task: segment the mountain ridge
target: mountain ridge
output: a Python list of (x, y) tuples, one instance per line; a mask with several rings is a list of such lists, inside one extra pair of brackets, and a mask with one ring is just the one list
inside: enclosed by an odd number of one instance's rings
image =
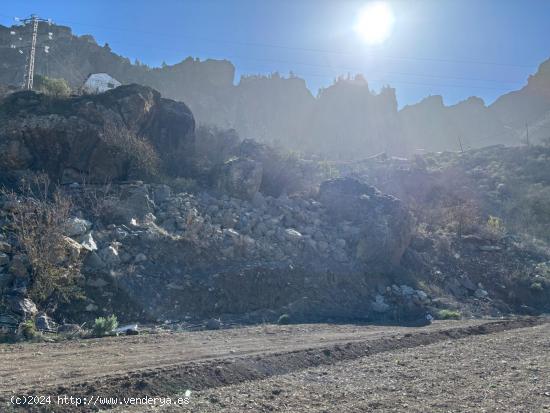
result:
[[(489, 106), (474, 96), (452, 105), (445, 106), (442, 97), (429, 96), (419, 102), (398, 110), (395, 89), (386, 86), (378, 93), (371, 90), (367, 81), (362, 75), (337, 78), (333, 84), (323, 89), (315, 96), (308, 89), (304, 80), (293, 75), (286, 77), (279, 74), (244, 76), (235, 84), (235, 66), (228, 60), (201, 60), (189, 57), (176, 64), (155, 68), (151, 68), (138, 62), (132, 64), (129, 59), (114, 53), (108, 44), (99, 46), (91, 35), (75, 36), (70, 27), (53, 25), (51, 29), (55, 36), (48, 56), (39, 50), (36, 73), (52, 77), (64, 77), (74, 88), (79, 87), (89, 73), (106, 72), (124, 83), (139, 83), (155, 88), (164, 96), (187, 103), (200, 124), (209, 124), (228, 129), (234, 129), (244, 138), (251, 138), (328, 159), (356, 159), (384, 151), (394, 155), (410, 155), (420, 149), (426, 151), (459, 150), (462, 141), (465, 147), (478, 147), (495, 144), (519, 145), (525, 140), (526, 124), (531, 124), (530, 136), (533, 142), (550, 136), (550, 59), (542, 63), (523, 88), (503, 95)], [(9, 47), (11, 29), (0, 25), (0, 84), (17, 84), (23, 79), (24, 57)]]

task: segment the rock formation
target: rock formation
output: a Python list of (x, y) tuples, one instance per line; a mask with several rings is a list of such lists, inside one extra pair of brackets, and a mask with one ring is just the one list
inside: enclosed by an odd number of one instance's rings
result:
[(158, 156), (168, 170), (180, 172), (190, 168), (194, 152), (194, 117), (185, 104), (161, 98), (159, 93), (150, 88), (136, 85), (127, 85), (97, 96), (86, 95), (59, 99), (32, 92), (13, 93), (0, 104), (0, 116), (3, 120), (0, 130), (0, 167), (12, 171), (28, 169), (47, 172), (54, 181), (69, 182), (75, 181), (102, 182), (135, 178), (148, 171), (133, 171), (132, 159)]
[[(292, 75), (285, 77), (277, 73), (267, 76), (245, 76), (234, 85), (235, 68), (229, 61), (186, 59), (177, 64), (154, 68), (132, 63), (127, 59), (113, 53), (108, 45), (99, 46), (91, 36), (74, 36), (68, 27), (54, 25), (51, 29), (54, 33), (55, 45), (48, 56), (39, 51), (36, 72), (45, 76), (65, 78), (75, 89), (79, 87), (89, 73), (106, 72), (123, 82), (144, 84), (159, 90), (165, 97), (186, 102), (199, 123), (235, 129), (240, 136), (331, 159), (361, 159), (383, 151), (393, 155), (409, 155), (419, 149), (427, 151), (460, 150), (460, 146), (474, 148), (499, 143), (519, 145), (526, 139), (525, 124), (529, 123), (531, 140), (535, 142), (549, 137), (550, 118), (549, 61), (545, 62), (521, 90), (504, 95), (488, 106), (478, 98), (470, 98), (455, 105), (445, 106), (441, 97), (433, 96), (398, 111), (395, 90), (387, 86), (375, 94), (362, 76), (339, 77), (334, 84), (321, 90), (316, 96), (309, 91), (304, 80)], [(23, 78), (24, 56), (8, 46), (13, 40), (9, 33), (14, 28), (0, 27), (0, 84), (20, 85)]]

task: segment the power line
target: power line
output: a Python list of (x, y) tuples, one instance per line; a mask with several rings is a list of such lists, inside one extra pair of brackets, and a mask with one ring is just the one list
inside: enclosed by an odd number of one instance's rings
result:
[[(95, 28), (106, 30), (145, 34), (161, 36), (172, 38), (176, 37), (191, 40), (199, 40), (205, 42), (231, 44), (264, 48), (271, 48), (300, 51), (331, 54), (357, 56), (357, 53), (335, 50), (301, 47), (278, 44), (224, 40), (199, 37), (182, 36), (178, 34), (139, 30), (119, 27), (112, 27), (65, 20), (60, 22), (69, 25), (85, 26)], [(370, 53), (364, 53), (365, 56), (374, 56), (382, 60), (405, 60), (434, 62), (475, 64), (479, 65), (530, 68), (537, 65), (525, 65), (497, 62), (492, 62), (469, 59), (452, 59), (432, 57), (396, 56), (380, 56)]]
[[(381, 79), (376, 79), (372, 78), (368, 81), (395, 84), (403, 84), (421, 86), (430, 86), (447, 87), (463, 89), (476, 89), (497, 90), (502, 91), (503, 88), (496, 87), (467, 85), (446, 84), (426, 82), (416, 82), (391, 79), (387, 78)], [(483, 79), (432, 75), (413, 73), (369, 70), (370, 73), (392, 74), (402, 76), (413, 76), (422, 77), (430, 79), (447, 79), (471, 81), (488, 82), (504, 84), (519, 84), (523, 82), (501, 81), (490, 79)], [(252, 61), (262, 61), (279, 63), (292, 64), (338, 70), (354, 71), (361, 72), (363, 69), (353, 68), (345, 68), (337, 66), (317, 64), (302, 62), (296, 62), (288, 60), (261, 58), (246, 57), (233, 55), (225, 57), (228, 59), (236, 59)], [(338, 74), (325, 74), (309, 73), (301, 71), (295, 74), (306, 77), (334, 78)], [(117, 30), (147, 33), (156, 33), (151, 32), (132, 30), (121, 28), (110, 28), (113, 30)], [(154, 45), (157, 48), (174, 51), (176, 49)], [(429, 60), (449, 61), (452, 61), (447, 59), (434, 59), (430, 58)], [(65, 22), (65, 23), (85, 25), (86, 24), (75, 22)], [(132, 44), (136, 45), (138, 43), (124, 42), (117, 42), (124, 44)], [(88, 25), (92, 27), (105, 28), (104, 26)], [(487, 62), (476, 62), (474, 63), (491, 64)], [(266, 45), (258, 43), (254, 45)], [(426, 60), (423, 58), (417, 58), (420, 60)], [(143, 46), (143, 42), (138, 45)], [(507, 65), (498, 63), (498, 65)]]
[[(408, 72), (383, 71), (377, 70), (367, 70), (363, 68), (353, 67), (348, 67), (302, 62), (290, 60), (285, 60), (269, 58), (260, 58), (235, 55), (226, 55), (225, 59), (236, 59), (248, 61), (254, 61), (278, 63), (293, 64), (301, 66), (305, 66), (321, 68), (326, 68), (336, 70), (360, 73), (380, 73), (404, 76), (411, 76), (438, 79), (446, 79), (470, 81), (488, 82), (492, 83), (501, 84), (518, 85), (523, 83), (523, 81), (503, 81), (490, 79), (459, 77), (423, 74)], [(143, 43), (131, 42), (125, 41), (123, 42), (117, 41), (113, 44), (123, 44), (133, 46), (138, 46), (143, 47)], [(174, 51), (180, 51), (176, 49), (155, 45), (155, 49)]]
[[(278, 63), (292, 64), (346, 71), (363, 72), (364, 69), (326, 65), (277, 59), (263, 58), (257, 58), (233, 55), (224, 57), (227, 59), (236, 59), (254, 61), (262, 61)], [(371, 73), (387, 73), (402, 76), (411, 76), (438, 79), (446, 79), (472, 81), (487, 82), (502, 84), (521, 84), (521, 81), (502, 81), (491, 79), (485, 79), (432, 75), (404, 72), (395, 72), (370, 70)], [(382, 57), (382, 59), (398, 59), (447, 62), (454, 63), (469, 63), (493, 65), (504, 66), (531, 67), (533, 66), (515, 65), (502, 63), (488, 62), (484, 62), (469, 60), (457, 60), (434, 58), (410, 57)], [(154, 34), (164, 36), (168, 36), (168, 34), (148, 31), (133, 30), (117, 27), (117, 28), (81, 23), (72, 21), (66, 21), (63, 23), (88, 26), (110, 30), (122, 31), (135, 33)], [(266, 47), (289, 48), (287, 49), (310, 51), (321, 51), (323, 50), (317, 49), (299, 48), (280, 45), (273, 45), (261, 43), (241, 42), (217, 41), (204, 39), (202, 40), (221, 43), (231, 43)], [(482, 86), (456, 85), (449, 85), (449, 87), (502, 90), (502, 88), (494, 88)], [(435, 84), (390, 80), (381, 80), (382, 82), (388, 81), (392, 83), (414, 84), (426, 86), (430, 86)], [(173, 51), (176, 49), (155, 45), (155, 48)], [(319, 75), (315, 74), (310, 76), (317, 77), (333, 77), (335, 74), (325, 75)], [(349, 54), (344, 52), (337, 51), (322, 51), (328, 53)], [(121, 42), (116, 42), (128, 45), (138, 45), (138, 43), (127, 42)], [(372, 81), (380, 81), (380, 80), (370, 79)], [(138, 46), (143, 46), (142, 41)], [(447, 86), (445, 85), (436, 84), (438, 86)]]

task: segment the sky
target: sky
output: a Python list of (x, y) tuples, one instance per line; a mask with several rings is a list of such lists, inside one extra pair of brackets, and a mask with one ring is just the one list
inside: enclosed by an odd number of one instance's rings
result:
[(372, 44), (362, 37), (356, 29), (363, 11), (372, 2), (365, 0), (81, 0), (3, 0), (0, 10), (0, 24), (11, 25), (14, 17), (26, 17), (32, 13), (51, 19), (57, 24), (70, 26), (75, 34), (92, 34), (100, 45), (108, 42), (114, 52), (152, 66), (177, 63), (188, 56), (230, 60), (237, 68), (237, 83), (241, 75), (278, 72), (285, 76), (291, 72), (305, 79), (312, 93), (328, 86), (340, 75), (362, 73), (375, 92), (387, 84), (396, 88), (399, 106), (416, 103), (428, 95), (443, 95), (445, 104), (453, 104), (472, 96), (480, 96), (488, 105), (502, 94), (521, 88), (542, 62), (550, 57), (550, 0), (390, 0), (383, 2), (392, 11), (393, 25), (388, 37), (380, 43)]

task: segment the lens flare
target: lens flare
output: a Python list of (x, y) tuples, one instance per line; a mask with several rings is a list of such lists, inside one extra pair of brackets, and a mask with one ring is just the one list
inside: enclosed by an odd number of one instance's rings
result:
[(395, 21), (395, 17), (391, 7), (386, 3), (382, 2), (368, 3), (364, 8), (360, 10), (354, 30), (361, 39), (368, 44), (374, 45), (382, 43), (388, 39), (392, 32)]

